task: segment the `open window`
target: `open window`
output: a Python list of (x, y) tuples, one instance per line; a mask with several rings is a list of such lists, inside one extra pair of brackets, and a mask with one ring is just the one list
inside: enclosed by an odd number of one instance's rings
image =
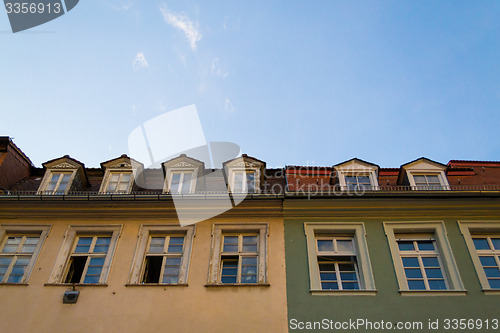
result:
[(194, 226), (181, 227), (177, 225), (145, 225), (141, 227), (139, 240), (129, 281), (130, 285), (183, 285), (187, 284), (188, 272), (191, 251), (195, 229)]
[(107, 279), (117, 241), (121, 230), (121, 226), (117, 225), (89, 226), (70, 226), (66, 232), (63, 245), (56, 261), (55, 267), (49, 279), (49, 283), (54, 284), (105, 284)]

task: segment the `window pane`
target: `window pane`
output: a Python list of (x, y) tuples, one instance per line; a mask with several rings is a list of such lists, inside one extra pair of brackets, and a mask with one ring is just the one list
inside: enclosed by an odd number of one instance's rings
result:
[(257, 252), (257, 246), (258, 248), (257, 240), (257, 236), (243, 236), (243, 247), (242, 251), (245, 252)]
[(255, 275), (242, 275), (241, 279), (241, 283), (257, 283), (257, 276)]
[(169, 245), (168, 250), (169, 253), (182, 253), (183, 249), (183, 245), (184, 237), (170, 237)]
[(83, 283), (94, 284), (99, 283), (99, 280), (100, 276), (92, 275), (87, 275), (84, 280)]
[(36, 245), (23, 245), (23, 247), (21, 251), (23, 253), (33, 253), (36, 247)]
[(327, 290), (338, 290), (338, 284), (335, 282), (323, 282), (321, 283), (322, 289)]
[(411, 251), (415, 250), (414, 247), (413, 241), (398, 241), (398, 246), (400, 251)]
[(354, 251), (353, 244), (351, 240), (337, 240), (337, 248), (339, 252), (347, 252), (351, 253)]
[(427, 185), (426, 179), (425, 176), (421, 175), (414, 175), (413, 177), (415, 182), (417, 185), (421, 185), (422, 184)]
[(237, 275), (238, 259), (234, 259), (230, 258), (232, 259), (222, 259), (222, 263), (221, 282), (224, 283), (236, 283), (237, 281)]
[(429, 278), (443, 278), (443, 276), (440, 268), (426, 268), (425, 271), (428, 279)]
[(333, 241), (331, 240), (322, 240), (318, 239), (317, 242), (318, 247), (318, 251), (324, 251), (333, 252), (334, 248), (333, 247)]
[(439, 177), (436, 175), (427, 175), (426, 178), (428, 183), (431, 184), (435, 184), (440, 185)]
[(163, 253), (164, 251), (164, 249), (165, 237), (152, 237), (150, 243), (149, 253)]
[(341, 277), (341, 280), (344, 281), (357, 281), (357, 277), (355, 272), (350, 273), (352, 272), (346, 273), (342, 272), (340, 273)]
[(191, 185), (192, 173), (184, 173), (184, 176), (182, 188), (182, 192), (183, 194), (187, 194), (190, 193), (191, 189)]
[(406, 268), (405, 270), (405, 274), (407, 278), (422, 278), (422, 274), (420, 268)]
[(224, 236), (224, 241), (223, 252), (238, 252), (238, 236)]
[(476, 249), (479, 250), (489, 250), (490, 248), (486, 238), (474, 238), (473, 241)]
[(430, 290), (447, 290), (446, 285), (444, 280), (430, 280), (428, 281)]
[(417, 244), (420, 251), (433, 251), (435, 250), (434, 245), (432, 240), (428, 240), (424, 241), (417, 241)]
[(336, 281), (337, 279), (336, 274), (334, 271), (333, 273), (327, 272), (321, 272), (320, 275), (320, 279), (323, 281)]
[(169, 284), (177, 284), (179, 279), (178, 275), (164, 275), (162, 281), (162, 283)]
[(485, 273), (488, 278), (493, 277), (500, 277), (500, 270), (497, 268), (484, 268)]
[(117, 173), (112, 173), (110, 178), (110, 182), (118, 182), (119, 178), (119, 174)]
[(491, 240), (495, 249), (498, 250), (500, 250), (500, 238), (491, 238)]
[(406, 267), (419, 267), (418, 259), (414, 257), (404, 257), (402, 258), (403, 266)]
[(437, 257), (423, 257), (422, 260), (424, 266), (427, 267), (440, 267), (439, 262)]
[(332, 262), (332, 264), (323, 263), (319, 263), (319, 267), (320, 271), (335, 271), (335, 266)]
[(111, 238), (112, 237), (98, 237), (94, 249), (94, 253), (107, 253), (109, 246)]
[(243, 173), (241, 172), (235, 172), (234, 175), (234, 192), (242, 192), (243, 188)]
[(488, 279), (490, 287), (491, 288), (496, 289), (500, 289), (500, 279)]
[(92, 243), (93, 237), (80, 237), (75, 250), (75, 253), (87, 253), (89, 252), (91, 243)]
[(246, 175), (247, 187), (248, 193), (254, 193), (255, 191), (255, 173), (251, 172), (247, 172)]
[(497, 266), (495, 259), (493, 256), (480, 256), (479, 258), (483, 266)]
[(425, 290), (425, 285), (423, 281), (421, 280), (408, 280), (408, 286), (410, 290)]
[(180, 192), (179, 191), (179, 186), (181, 175), (181, 173), (173, 173), (172, 176), (170, 187), (171, 192), (176, 193)]
[(359, 286), (357, 282), (342, 282), (342, 285), (343, 289), (348, 290), (358, 290), (359, 288)]

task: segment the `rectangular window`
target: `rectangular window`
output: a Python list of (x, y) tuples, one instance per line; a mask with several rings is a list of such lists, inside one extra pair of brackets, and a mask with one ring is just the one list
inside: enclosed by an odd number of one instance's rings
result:
[(317, 256), (321, 285), (322, 290), (355, 290), (359, 289), (356, 254), (354, 249), (353, 238), (342, 236), (322, 236), (316, 238), (318, 258)]
[(500, 234), (492, 234), (488, 235), (473, 235), (472, 240), (484, 273), (487, 279), (490, 288), (500, 290)]
[(267, 234), (268, 226), (264, 223), (259, 223), (255, 224), (214, 224), (213, 241), (214, 247), (212, 250), (210, 269), (210, 275), (208, 285), (252, 285), (267, 284)]
[(171, 172), (171, 176), (169, 184), (169, 188), (171, 193), (182, 194), (188, 194), (192, 192), (193, 172), (191, 171), (187, 172), (183, 171), (181, 172)]
[(177, 225), (143, 225), (140, 232), (137, 250), (135, 255), (131, 273), (129, 280), (129, 285), (185, 285), (187, 281), (189, 263), (195, 228), (194, 226), (181, 227)]
[(361, 294), (372, 295), (376, 292), (365, 238), (364, 225), (360, 223), (317, 222), (319, 223), (305, 223), (304, 226), (306, 235), (309, 264), (311, 290), (312, 294)]
[(132, 173), (128, 172), (111, 172), (109, 176), (108, 184), (107, 184), (105, 192), (112, 194), (122, 194), (130, 192), (130, 188), (132, 177)]
[(253, 193), (257, 192), (256, 189), (256, 179), (254, 171), (234, 171), (233, 176), (232, 189), (233, 193)]
[(24, 283), (27, 281), (43, 241), (48, 233), (49, 227), (47, 226), (38, 227), (3, 225), (0, 228), (0, 283)]
[(84, 235), (86, 236), (77, 236), (74, 248), (69, 260), (68, 266), (68, 270), (64, 283), (99, 283), (105, 260), (108, 252), (111, 239), (111, 235), (91, 236)]
[(62, 247), (55, 264), (54, 269), (49, 279), (49, 284), (58, 284), (62, 283), (73, 284), (105, 284), (118, 238), (121, 231), (121, 225), (115, 225), (91, 226), (83, 225), (81, 226), (70, 226), (66, 232)]
[(432, 235), (419, 235), (421, 236), (411, 235), (408, 239), (407, 235), (395, 235), (409, 290), (444, 290), (448, 289), (445, 278), (443, 274), (441, 260)]
[(428, 221), (430, 222), (384, 222), (384, 228), (388, 241), (401, 294), (414, 296), (427, 295), (465, 295), (465, 291), (450, 245), (446, 236), (446, 230), (443, 222)]
[(145, 283), (152, 283), (175, 284), (179, 282), (179, 277), (184, 247), (184, 235), (155, 236), (150, 237), (148, 249), (145, 259), (144, 272), (142, 282)]
[(415, 181), (415, 186), (417, 190), (439, 190), (443, 189), (443, 187), (438, 176), (439, 175), (413, 175), (414, 183)]
[(51, 172), (51, 177), (45, 191), (42, 192), (45, 194), (65, 194), (69, 184), (72, 174), (73, 173), (67, 172)]
[(258, 279), (257, 273), (258, 269), (258, 257), (259, 235), (255, 233), (256, 234), (224, 234), (223, 239), (221, 255), (221, 270), (220, 282), (223, 284), (230, 283), (234, 284), (239, 283), (257, 283)]
[(347, 189), (351, 191), (358, 190), (370, 190), (371, 188), (371, 184), (370, 177), (367, 175), (351, 175), (349, 176), (345, 176), (345, 180)]

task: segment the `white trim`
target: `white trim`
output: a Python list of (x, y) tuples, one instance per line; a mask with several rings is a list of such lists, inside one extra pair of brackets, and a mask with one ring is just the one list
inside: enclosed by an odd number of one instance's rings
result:
[[(405, 222), (400, 221), (396, 222), (384, 222), (383, 225), (390, 249), (395, 271), (399, 286), (400, 292), (408, 292), (408, 295), (417, 294), (424, 291), (427, 294), (435, 293), (436, 294), (449, 291), (466, 291), (460, 276), (452, 250), (447, 238), (447, 233), (443, 221), (411, 221)], [(436, 245), (442, 265), (443, 275), (446, 279), (449, 290), (410, 290), (408, 286), (395, 234), (420, 234), (428, 233), (433, 234), (436, 241)]]
[[(367, 165), (355, 160), (350, 162), (340, 165), (334, 167), (337, 173), (339, 184), (342, 190), (348, 190), (347, 183), (345, 177), (348, 176), (368, 176), (370, 181), (370, 190), (379, 190), (377, 171), (378, 168), (375, 166)], [(361, 188), (356, 191), (362, 190)]]
[(105, 284), (108, 276), (114, 254), (118, 239), (122, 229), (122, 225), (70, 225), (65, 233), (63, 242), (48, 282), (50, 284), (63, 284), (69, 267), (68, 266), (77, 235), (87, 235), (110, 234), (111, 238), (110, 243), (99, 281), (99, 284)]
[[(191, 194), (195, 192), (197, 180), (198, 176), (199, 168), (168, 168), (166, 174), (163, 190), (163, 193), (182, 194), (182, 191), (170, 192), (173, 175), (177, 173), (181, 173), (181, 177), (179, 185), (183, 184), (184, 176), (186, 174), (191, 174), (191, 181), (189, 192)], [(182, 185), (180, 189), (182, 190)]]
[(500, 233), (500, 221), (486, 221), (467, 220), (457, 221), (458, 225), (466, 243), (470, 255), (483, 291), (485, 294), (494, 295), (500, 295), (500, 289), (496, 289), (490, 288), (490, 286), (482, 265), (480, 261), (478, 253), (474, 245), (472, 237), (473, 233), (482, 233), (486, 236)]
[(231, 223), (213, 223), (212, 235), (211, 258), (209, 268), (209, 273), (207, 285), (247, 285), (242, 283), (232, 284), (222, 284), (220, 281), (220, 271), (222, 242), (223, 238), (222, 235), (228, 233), (247, 233), (251, 232), (259, 234), (258, 259), (258, 270), (257, 283), (251, 285), (263, 285), (268, 284), (267, 279), (267, 251), (268, 223), (253, 223), (245, 224), (241, 223), (237, 224)]
[[(147, 285), (141, 282), (143, 277), (147, 248), (150, 237), (156, 234), (161, 235), (171, 235), (175, 234), (184, 235), (184, 246), (180, 271), (178, 284), (187, 284), (188, 279), (189, 265), (191, 257), (192, 248), (194, 235), (195, 235), (195, 226), (186, 226), (182, 227), (177, 224), (163, 224), (161, 225), (141, 225), (134, 257), (131, 269), (129, 276), (128, 283), (134, 285)], [(169, 285), (167, 284), (158, 283), (156, 284), (146, 284), (149, 285)]]
[(3, 244), (6, 240), (6, 236), (7, 237), (11, 234), (21, 234), (25, 235), (34, 234), (39, 234), (39, 240), (34, 251), (33, 252), (29, 263), (25, 270), (23, 278), (19, 284), (23, 284), (28, 283), (32, 271), (42, 247), (45, 240), (51, 228), (51, 225), (28, 225), (6, 224), (0, 224), (0, 244), (0, 248), (3, 248)]
[[(131, 192), (133, 183), (134, 183), (134, 171), (131, 169), (106, 169), (104, 178), (103, 178), (99, 192), (101, 194), (127, 194)], [(117, 187), (114, 191), (107, 191), (108, 186), (111, 179), (111, 176), (115, 174), (119, 174), (119, 179), (118, 184), (120, 184), (120, 181), (124, 173), (130, 174), (130, 178), (129, 182), (127, 186), (127, 190), (123, 193), (119, 192), (117, 192), (118, 186)]]
[[(363, 222), (307, 222), (303, 224), (306, 237), (308, 256), (310, 283), (310, 290), (312, 294), (347, 295), (351, 295), (374, 294), (376, 291), (366, 239), (366, 234)], [(354, 242), (355, 252), (357, 260), (357, 268), (359, 275), (359, 290), (322, 290), (317, 259), (318, 254), (316, 244), (316, 236), (322, 234), (333, 234), (331, 233), (342, 234), (351, 234)]]
[(77, 174), (78, 168), (66, 168), (64, 169), (47, 169), (37, 192), (38, 195), (57, 195), (58, 189), (63, 176), (60, 177), (54, 190), (48, 191), (47, 188), (51, 180), (54, 173), (71, 174), (69, 181), (68, 179), (68, 184), (63, 194), (61, 195), (66, 195), (72, 187)]

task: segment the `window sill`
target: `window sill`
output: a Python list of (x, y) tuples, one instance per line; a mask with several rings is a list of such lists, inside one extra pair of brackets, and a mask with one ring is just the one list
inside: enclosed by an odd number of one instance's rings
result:
[(245, 283), (225, 284), (213, 284), (209, 283), (204, 285), (206, 286), (204, 287), (268, 287), (271, 285), (268, 283)]
[(85, 284), (81, 284), (63, 283), (45, 283), (44, 286), (55, 286), (74, 287), (72, 286), (81, 287), (106, 287), (109, 286), (105, 283), (89, 284), (91, 283)]
[(483, 289), (484, 294), (487, 295), (500, 295), (500, 289)]
[(187, 287), (188, 285), (187, 283), (169, 284), (151, 283), (147, 283), (141, 284), (137, 283), (128, 283), (130, 284), (125, 284), (126, 287), (174, 287), (178, 286), (183, 287)]
[(329, 290), (315, 289), (311, 289), (310, 292), (312, 295), (329, 296), (376, 296), (377, 290)]
[(15, 283), (3, 282), (5, 283), (0, 283), (0, 286), (28, 286), (28, 283)]
[(408, 290), (399, 290), (399, 293), (403, 296), (464, 296), (468, 293), (467, 292), (466, 290), (416, 290), (412, 291)]

